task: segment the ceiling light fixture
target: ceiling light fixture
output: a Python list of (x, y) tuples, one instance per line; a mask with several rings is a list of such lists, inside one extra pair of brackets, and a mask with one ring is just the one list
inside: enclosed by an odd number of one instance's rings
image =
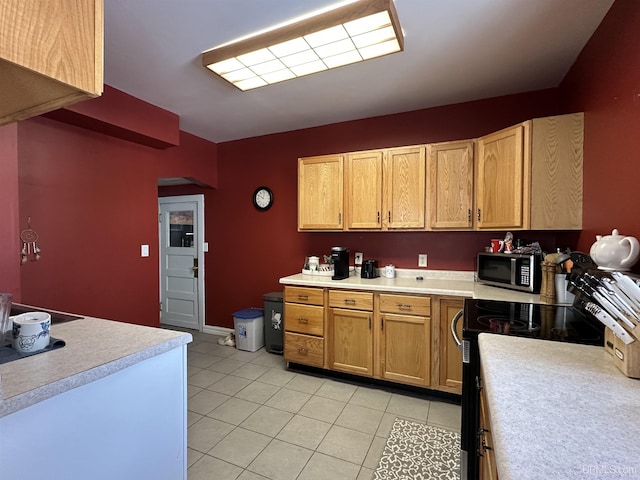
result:
[(202, 53), (203, 65), (241, 90), (247, 90), (397, 52), (403, 51), (403, 37), (393, 0), (351, 0), (325, 10), (320, 13), (310, 15), (236, 41), (225, 44)]

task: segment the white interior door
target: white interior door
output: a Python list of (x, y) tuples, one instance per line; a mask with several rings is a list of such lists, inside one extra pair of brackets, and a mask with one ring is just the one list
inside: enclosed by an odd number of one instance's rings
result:
[(176, 197), (159, 197), (160, 267), (160, 294), (161, 306), (160, 323), (192, 329), (202, 330), (204, 323), (204, 259), (203, 255), (204, 239), (204, 200), (202, 194)]

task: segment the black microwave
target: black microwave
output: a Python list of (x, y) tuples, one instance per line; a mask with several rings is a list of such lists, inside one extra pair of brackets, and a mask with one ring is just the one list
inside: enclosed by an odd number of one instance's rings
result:
[(541, 266), (542, 256), (537, 254), (486, 253), (482, 252), (477, 255), (477, 281), (485, 284), (518, 290), (531, 293), (540, 293), (542, 271)]

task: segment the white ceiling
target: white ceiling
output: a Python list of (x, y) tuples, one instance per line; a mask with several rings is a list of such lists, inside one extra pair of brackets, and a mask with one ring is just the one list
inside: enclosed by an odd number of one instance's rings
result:
[(405, 50), (400, 53), (245, 92), (239, 90), (212, 74), (201, 65), (201, 52), (223, 43), (334, 3), (330, 0), (106, 0), (105, 5), (105, 83), (111, 86), (180, 115), (180, 129), (215, 142), (220, 142), (375, 116), (414, 110), (558, 86), (578, 55), (609, 9), (614, 0), (394, 0), (405, 37)]

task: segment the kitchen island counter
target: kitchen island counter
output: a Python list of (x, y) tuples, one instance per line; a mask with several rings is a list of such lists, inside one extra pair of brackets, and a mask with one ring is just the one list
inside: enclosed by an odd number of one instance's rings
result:
[[(279, 280), (282, 285), (343, 289), (365, 290), (377, 292), (389, 292), (415, 294), (456, 296), (473, 298), (530, 303), (541, 303), (540, 295), (527, 293), (481, 284), (474, 281), (474, 272), (397, 269), (397, 276), (391, 279), (382, 277), (367, 279), (353, 273), (348, 278), (341, 280), (332, 280), (330, 276), (299, 274), (284, 277)], [(422, 276), (423, 280), (418, 280), (417, 276)]]
[(65, 341), (66, 345), (62, 348), (27, 357), (0, 365), (0, 418), (69, 390), (94, 381), (147, 359), (187, 344), (192, 341), (191, 334), (107, 320), (91, 317), (84, 317), (77, 320), (51, 325), (51, 336)]
[(499, 478), (503, 480), (536, 480), (544, 478), (580, 479), (591, 478), (640, 478), (640, 422), (640, 380), (627, 378), (614, 366), (605, 348), (491, 334), (480, 334), (479, 345), (483, 376), (482, 382), (491, 416), (491, 430)]
[(89, 317), (51, 325), (51, 336), (66, 341), (65, 347), (0, 364), (0, 462), (4, 478), (65, 480), (72, 478), (90, 478), (94, 480), (153, 478), (157, 480), (187, 480), (187, 437), (186, 346), (192, 339), (191, 334)]

